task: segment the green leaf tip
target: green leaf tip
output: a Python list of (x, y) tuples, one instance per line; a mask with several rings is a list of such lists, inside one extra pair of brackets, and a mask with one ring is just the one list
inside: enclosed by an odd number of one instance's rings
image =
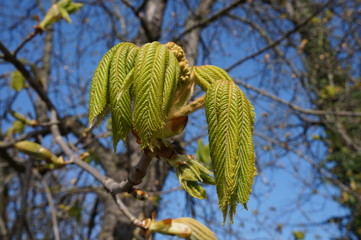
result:
[(115, 52), (121, 43), (111, 48), (103, 57), (99, 63), (95, 71), (93, 76), (90, 90), (89, 109), (89, 125), (92, 126), (94, 119), (98, 116), (105, 110), (108, 103), (108, 86), (109, 70), (111, 61)]
[(133, 118), (134, 127), (140, 139), (142, 149), (149, 147), (151, 150), (156, 143), (155, 138), (164, 138), (161, 133), (169, 112), (173, 99), (179, 76), (179, 67), (177, 59), (174, 55), (166, 46), (161, 44), (158, 42), (154, 42), (143, 45), (140, 49), (137, 56), (135, 62), (133, 77), (134, 81), (133, 86), (133, 91), (135, 102)]
[(210, 85), (206, 94), (206, 101), (205, 106), (208, 125), (209, 141), (210, 152), (215, 176), (217, 192), (219, 200), (219, 206), (224, 216), (224, 221), (229, 213), (231, 222), (233, 222), (233, 217), (238, 203), (246, 204), (251, 193), (254, 176), (257, 175), (255, 164), (255, 157), (252, 136), (254, 117), (253, 108), (250, 102), (242, 91), (229, 79), (215, 81)]
[(193, 76), (191, 77), (194, 78), (199, 86), (201, 87), (203, 91), (207, 91), (208, 88), (215, 82), (219, 80), (227, 80), (233, 82), (232, 78), (229, 75), (226, 71), (216, 66), (210, 65), (204, 65), (202, 66), (197, 66), (193, 67), (192, 72)]

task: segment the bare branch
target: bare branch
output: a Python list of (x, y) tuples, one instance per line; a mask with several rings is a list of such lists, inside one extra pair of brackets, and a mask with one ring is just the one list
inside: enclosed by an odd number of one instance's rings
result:
[(30, 42), (35, 36), (42, 32), (40, 29), (35, 29), (34, 32), (33, 32), (27, 36), (19, 46), (15, 49), (13, 54), (14, 56), (15, 58), (17, 54), (23, 47), (24, 47), (26, 43)]
[(189, 33), (198, 28), (203, 28), (207, 26), (218, 19), (223, 16), (234, 8), (238, 6), (239, 4), (244, 3), (247, 1), (245, 0), (235, 0), (227, 6), (228, 7), (223, 8), (208, 18), (200, 22), (199, 22), (188, 28), (177, 36), (173, 38), (173, 41), (176, 42)]
[(314, 12), (313, 14), (300, 24), (295, 26), (292, 30), (289, 31), (277, 40), (270, 44), (260, 49), (256, 52), (248, 56), (247, 56), (236, 62), (224, 70), (228, 72), (232, 70), (243, 63), (273, 48), (279, 44), (284, 40), (288, 38), (293, 34), (297, 32), (302, 28), (308, 24), (313, 18), (319, 14), (334, 2), (335, 1), (329, 1), (321, 7)]
[(312, 109), (303, 108), (294, 104), (284, 100), (267, 92), (257, 88), (238, 80), (239, 81), (234, 81), (238, 84), (246, 88), (258, 93), (275, 101), (282, 104), (287, 106), (294, 110), (304, 114), (314, 115), (318, 116), (329, 115), (346, 116), (351, 117), (361, 117), (361, 112), (338, 111), (328, 111)]
[(54, 239), (56, 240), (60, 240), (60, 236), (58, 223), (57, 218), (57, 211), (56, 211), (50, 189), (46, 181), (42, 178), (38, 172), (34, 170), (34, 175), (36, 175), (40, 180), (44, 188), (45, 193), (47, 198), (50, 209), (52, 222), (53, 229), (54, 235)]
[(32, 77), (30, 73), (25, 67), (8, 49), (0, 40), (0, 50), (3, 52), (5, 60), (13, 64), (21, 73), (24, 77), (29, 83), (32, 88), (36, 91), (39, 96), (46, 104), (49, 109), (56, 109), (55, 106), (45, 92), (42, 86)]

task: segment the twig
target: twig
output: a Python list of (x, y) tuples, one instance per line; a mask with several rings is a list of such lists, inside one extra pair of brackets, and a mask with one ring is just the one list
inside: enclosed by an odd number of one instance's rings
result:
[(54, 234), (54, 239), (56, 240), (60, 240), (60, 236), (57, 218), (56, 213), (56, 211), (50, 189), (48, 185), (36, 170), (34, 173), (40, 180), (44, 188), (45, 193), (47, 198), (51, 213), (51, 216)]
[(130, 222), (136, 226), (143, 228), (145, 227), (144, 223), (143, 221), (138, 219), (131, 213), (130, 212), (121, 199), (119, 194), (115, 194), (117, 195), (113, 195), (113, 197), (119, 208), (122, 213), (128, 218), (129, 218)]
[(351, 187), (347, 186), (343, 183), (336, 179), (332, 178), (332, 176), (326, 171), (323, 168), (304, 153), (301, 151), (297, 149), (290, 147), (287, 143), (278, 141), (269, 137), (263, 133), (255, 132), (254, 131), (254, 135), (259, 137), (272, 144), (274, 144), (292, 152), (298, 156), (306, 160), (311, 166), (315, 168), (320, 175), (325, 179), (340, 187), (342, 190), (354, 196), (359, 200), (361, 200), (361, 195), (353, 192), (350, 188)]
[(15, 50), (13, 54), (14, 56), (15, 57), (19, 51), (23, 48), (25, 44), (32, 40), (37, 34), (41, 33), (41, 31), (35, 29), (33, 33), (29, 34), (24, 40)]
[(29, 83), (32, 88), (36, 91), (39, 96), (46, 104), (49, 109), (56, 109), (55, 106), (50, 99), (43, 88), (36, 79), (34, 79), (30, 73), (26, 68), (23, 63), (20, 62), (8, 49), (0, 40), (0, 50), (3, 52), (4, 56), (4, 60), (5, 60), (13, 64), (15, 68), (19, 70), (24, 77)]
[(183, 117), (181, 116), (186, 116), (200, 109), (204, 106), (205, 102), (206, 95), (204, 95), (196, 99), (190, 103), (185, 106), (184, 106), (172, 116), (172, 118)]
[(54, 124), (50, 127), (54, 138), (57, 143), (61, 148), (65, 154), (69, 157), (71, 161), (92, 175), (96, 179), (103, 184), (104, 188), (111, 194), (114, 200), (121, 211), (130, 219), (131, 223), (139, 227), (144, 228), (144, 223), (131, 214), (120, 198), (119, 193), (128, 191), (132, 189), (134, 185), (139, 184), (143, 178), (146, 174), (151, 160), (151, 157), (143, 153), (141, 158), (137, 165), (132, 169), (127, 179), (119, 183), (114, 180), (103, 175), (96, 169), (80, 159), (69, 147), (64, 141), (60, 133), (57, 123), (58, 122), (57, 117), (56, 111), (52, 109), (51, 114), (51, 122)]
[(149, 196), (159, 196), (164, 194), (168, 194), (173, 192), (182, 190), (184, 188), (181, 186), (176, 186), (178, 187), (169, 188), (171, 189), (161, 191), (147, 192)]

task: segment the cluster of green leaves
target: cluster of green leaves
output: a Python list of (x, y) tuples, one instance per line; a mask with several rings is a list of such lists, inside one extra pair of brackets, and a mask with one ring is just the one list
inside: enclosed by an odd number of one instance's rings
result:
[[(101, 60), (93, 76), (90, 95), (89, 121), (91, 125), (101, 120), (110, 109), (112, 120), (113, 144), (115, 149), (120, 139), (124, 140), (131, 131), (137, 138), (142, 148), (152, 152), (160, 147), (169, 145), (166, 139), (178, 134), (184, 130), (188, 116), (179, 116), (180, 109), (193, 108), (193, 104), (187, 104), (197, 83), (206, 93), (205, 102), (206, 114), (208, 125), (210, 155), (212, 162), (219, 201), (219, 205), (225, 218), (229, 212), (231, 222), (238, 203), (242, 203), (245, 207), (252, 189), (253, 179), (256, 174), (254, 150), (252, 136), (254, 117), (253, 107), (245, 95), (234, 82), (227, 72), (218, 67), (209, 65), (190, 68), (182, 48), (171, 42), (164, 44), (157, 42), (151, 42), (139, 47), (131, 43), (120, 43), (109, 50)], [(209, 176), (209, 171), (193, 159), (182, 161), (173, 159), (180, 182), (193, 197), (204, 198), (203, 188), (198, 188), (197, 181), (210, 184), (215, 182)]]

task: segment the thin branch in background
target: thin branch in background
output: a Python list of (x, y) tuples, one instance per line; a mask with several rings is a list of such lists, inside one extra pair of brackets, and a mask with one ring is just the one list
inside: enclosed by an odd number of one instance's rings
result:
[(188, 28), (177, 36), (173, 38), (173, 40), (171, 41), (177, 42), (183, 37), (194, 30), (198, 28), (204, 28), (213, 22), (217, 20), (221, 17), (222, 17), (227, 13), (239, 5), (239, 4), (244, 3), (247, 1), (245, 0), (236, 0), (231, 3), (226, 7), (223, 8), (208, 18)]
[(144, 221), (138, 219), (132, 214), (130, 212), (126, 206), (121, 199), (120, 195), (118, 194), (114, 195), (113, 196), (113, 197), (118, 206), (120, 211), (130, 220), (130, 222), (136, 226), (143, 228), (144, 228)]
[(49, 97), (46, 93), (44, 89), (37, 80), (33, 78), (29, 71), (26, 68), (22, 62), (16, 58), (16, 56), (12, 54), (4, 44), (0, 41), (0, 51), (2, 51), (4, 55), (4, 59), (12, 64), (15, 68), (19, 70), (24, 77), (29, 83), (32, 88), (36, 91), (39, 96), (46, 104), (49, 109), (56, 109), (54, 104), (52, 102)]
[(51, 121), (53, 124), (51, 128), (52, 133), (55, 140), (61, 148), (65, 154), (69, 157), (71, 161), (89, 173), (97, 180), (103, 184), (104, 186), (112, 196), (120, 210), (128, 217), (131, 223), (139, 227), (144, 227), (144, 223), (131, 214), (120, 198), (119, 192), (123, 192), (128, 191), (133, 188), (134, 184), (139, 184), (147, 172), (151, 159), (151, 158), (143, 154), (139, 162), (131, 171), (127, 179), (120, 183), (116, 182), (116, 181), (101, 174), (99, 171), (80, 159), (69, 147), (64, 141), (60, 133), (57, 123), (58, 122), (55, 110), (51, 110)]
[(92, 209), (89, 219), (88, 226), (89, 226), (87, 234), (87, 239), (91, 239), (91, 235), (95, 225), (95, 219), (98, 213), (99, 199), (99, 197), (97, 196)]
[(344, 191), (354, 196), (361, 201), (361, 195), (356, 193), (351, 190), (349, 186), (347, 186), (341, 182), (331, 176), (330, 173), (326, 172), (323, 168), (309, 157), (303, 152), (294, 148), (290, 147), (286, 142), (281, 142), (276, 140), (269, 137), (264, 134), (258, 132), (254, 132), (254, 135), (261, 138), (270, 143), (273, 144), (277, 145), (283, 148), (292, 152), (298, 156), (306, 160), (311, 166), (315, 168), (320, 175), (326, 180), (331, 182), (339, 187)]
[(24, 40), (14, 51), (14, 53), (13, 54), (15, 58), (17, 54), (23, 47), (24, 47), (26, 43), (30, 42), (34, 37), (40, 33), (42, 32), (40, 31), (36, 29), (35, 28), (34, 32), (33, 32), (27, 36)]
[(330, 1), (328, 2), (318, 9), (309, 17), (306, 20), (300, 24), (296, 26), (291, 30), (289, 31), (277, 40), (254, 53), (248, 56), (247, 56), (236, 62), (224, 70), (228, 72), (232, 70), (247, 61), (254, 58), (263, 53), (273, 48), (292, 35), (308, 24), (315, 17), (319, 14), (334, 2), (335, 1)]
[(35, 176), (36, 175), (39, 178), (43, 186), (46, 196), (50, 208), (52, 223), (54, 235), (54, 239), (56, 240), (60, 240), (61, 239), (60, 236), (58, 223), (57, 218), (57, 213), (53, 200), (50, 189), (47, 183), (44, 179), (37, 171), (33, 171)]
[(158, 196), (171, 193), (177, 191), (183, 190), (183, 187), (181, 186), (176, 186), (178, 187), (169, 188), (171, 189), (161, 191), (147, 192), (149, 196)]
[(12, 230), (12, 236), (16, 239), (22, 239), (23, 228), (26, 222), (27, 212), (28, 205), (27, 202), (30, 186), (31, 188), (32, 176), (32, 161), (28, 161), (26, 167), (25, 173), (22, 177), (22, 185), (23, 185), (21, 189), (21, 203), (20, 207), (21, 207), (15, 223)]
[(329, 115), (343, 116), (352, 117), (361, 117), (361, 112), (340, 111), (328, 111), (312, 109), (309, 109), (298, 106), (290, 102), (286, 101), (281, 98), (271, 94), (267, 92), (257, 88), (238, 80), (235, 80), (236, 83), (248, 89), (260, 94), (273, 100), (277, 102), (287, 106), (294, 110), (304, 114), (314, 115), (318, 116)]

